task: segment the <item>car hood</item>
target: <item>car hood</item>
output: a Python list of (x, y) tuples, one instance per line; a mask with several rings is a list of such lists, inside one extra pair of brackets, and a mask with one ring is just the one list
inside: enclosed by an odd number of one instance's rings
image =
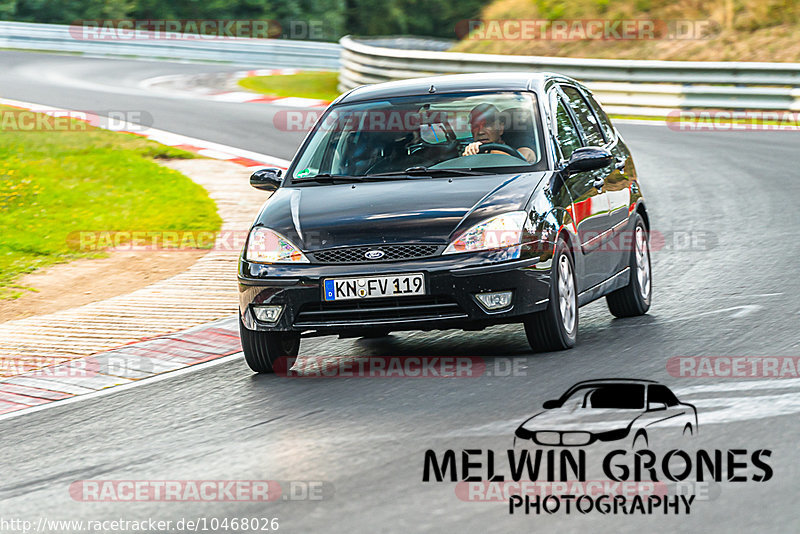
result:
[(628, 428), (643, 412), (643, 410), (615, 409), (574, 408), (560, 407), (540, 412), (523, 423), (520, 427), (530, 432), (543, 431), (581, 431), (595, 433), (606, 432)]
[(454, 235), (489, 217), (505, 212), (523, 209), (536, 186), (547, 173), (543, 172), (524, 173), (430, 179), (426, 178), (345, 184), (279, 188), (265, 204), (256, 220), (255, 225), (268, 227), (284, 235), (304, 250), (313, 250), (344, 246), (370, 245), (388, 243), (421, 243), (448, 244)]

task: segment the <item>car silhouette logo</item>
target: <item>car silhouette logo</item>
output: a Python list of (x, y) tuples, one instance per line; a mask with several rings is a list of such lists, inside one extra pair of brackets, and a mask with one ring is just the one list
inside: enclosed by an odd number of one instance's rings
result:
[(679, 400), (667, 387), (657, 382), (646, 380), (615, 378), (580, 382), (569, 389), (558, 399), (546, 401), (543, 405), (544, 410), (523, 422), (515, 432), (515, 440), (530, 441), (541, 446), (583, 446), (598, 442), (629, 440), (635, 449), (649, 446), (656, 435), (664, 439), (670, 436), (694, 436), (698, 431), (697, 411), (693, 405)]
[(385, 256), (385, 252), (381, 250), (370, 250), (364, 253), (365, 258), (372, 260), (376, 260), (381, 258)]

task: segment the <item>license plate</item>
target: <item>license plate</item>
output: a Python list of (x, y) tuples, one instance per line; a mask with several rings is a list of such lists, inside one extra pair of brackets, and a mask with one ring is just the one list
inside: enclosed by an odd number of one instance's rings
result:
[(366, 277), (325, 279), (323, 283), (324, 287), (324, 301), (335, 301), (413, 295), (425, 295), (425, 289), (424, 275), (419, 273), (408, 274)]

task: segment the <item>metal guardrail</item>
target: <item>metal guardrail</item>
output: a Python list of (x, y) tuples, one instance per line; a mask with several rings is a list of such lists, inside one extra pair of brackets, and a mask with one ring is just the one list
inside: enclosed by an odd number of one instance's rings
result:
[(700, 109), (800, 111), (800, 63), (702, 62), (633, 60), (609, 60), (455, 53), (432, 50), (410, 50), (401, 44), (403, 39), (356, 40), (348, 36), (341, 39), (342, 51), (338, 90), (344, 91), (360, 85), (432, 75), (481, 72), (524, 71), (538, 72), (553, 71), (575, 78), (586, 84), (611, 113), (662, 116), (679, 109)]
[(120, 57), (222, 63), (245, 66), (253, 68), (266, 67), (287, 67), (334, 70), (339, 67), (340, 45), (335, 43), (274, 39), (230, 38), (222, 40), (190, 39), (179, 37), (164, 39), (129, 39), (85, 40), (77, 37), (75, 33), (76, 26), (11, 22), (0, 21), (0, 48), (66, 52), (102, 57)]
[(340, 69), (339, 89), (343, 91), (361, 85), (431, 75), (477, 72), (524, 71), (556, 71), (584, 82), (611, 113), (662, 116), (678, 109), (702, 109), (800, 111), (800, 64), (777, 63), (610, 60), (471, 54), (445, 52), (450, 43), (418, 38), (379, 38), (356, 40), (348, 36), (335, 43), (273, 39), (232, 38), (223, 40), (188, 39), (177, 36), (173, 39), (87, 40), (77, 38), (71, 26), (0, 21), (0, 48), (67, 52), (102, 57), (127, 57), (231, 64), (249, 67), (286, 67), (316, 69)]

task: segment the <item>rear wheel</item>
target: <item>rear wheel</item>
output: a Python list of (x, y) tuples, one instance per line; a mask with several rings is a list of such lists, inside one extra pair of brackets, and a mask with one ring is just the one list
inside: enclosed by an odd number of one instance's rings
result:
[(572, 348), (575, 344), (577, 339), (578, 321), (577, 287), (573, 261), (566, 243), (563, 239), (559, 239), (556, 249), (553, 270), (551, 277), (549, 301), (546, 310), (531, 314), (525, 318), (524, 322), (526, 334), (530, 345), (533, 350), (539, 352), (562, 350)]
[(259, 373), (272, 373), (281, 366), (285, 368), (288, 364), (287, 359), (296, 357), (299, 351), (300, 339), (300, 332), (271, 332), (255, 331), (247, 329), (240, 318), (239, 327), (241, 343), (246, 362), (253, 371)]
[(652, 293), (651, 269), (649, 243), (649, 236), (641, 216), (637, 213), (635, 217), (635, 225), (633, 245), (633, 249), (630, 253), (629, 265), (630, 269), (630, 281), (627, 286), (613, 292), (606, 296), (608, 308), (614, 316), (621, 318), (643, 315), (649, 310)]

